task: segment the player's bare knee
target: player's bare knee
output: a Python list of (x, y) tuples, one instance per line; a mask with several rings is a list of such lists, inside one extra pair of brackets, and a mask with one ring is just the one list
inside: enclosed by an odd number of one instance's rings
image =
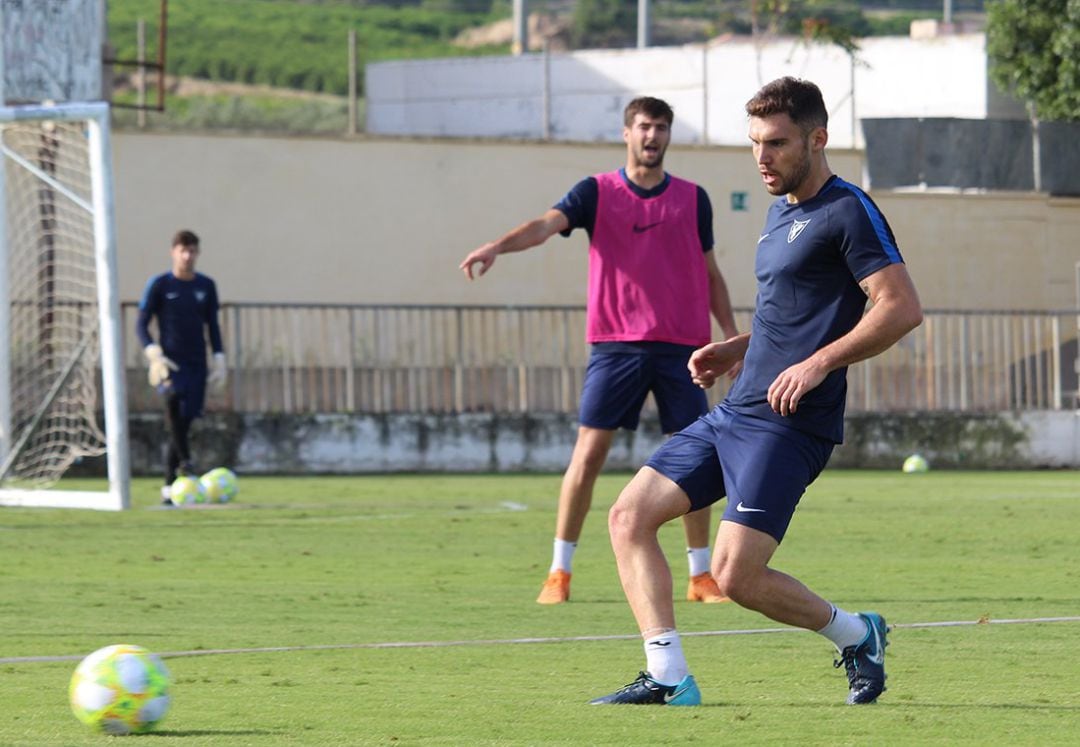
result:
[(758, 585), (753, 574), (749, 573), (747, 569), (727, 560), (722, 556), (714, 559), (711, 571), (721, 593), (741, 605), (751, 607), (754, 594), (758, 591)]
[(584, 474), (589, 475), (595, 478), (601, 471), (606, 461), (606, 451), (598, 451), (591, 449), (586, 449), (575, 456), (575, 461), (579, 470)]
[(629, 504), (620, 498), (609, 510), (608, 519), (609, 534), (614, 545), (635, 533), (633, 528), (636, 523), (635, 513)]

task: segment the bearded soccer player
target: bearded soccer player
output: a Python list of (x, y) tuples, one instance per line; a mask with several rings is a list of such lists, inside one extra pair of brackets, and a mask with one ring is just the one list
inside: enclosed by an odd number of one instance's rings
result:
[(723, 403), (663, 444), (625, 488), (609, 514), (609, 528), (622, 585), (644, 641), (646, 666), (637, 679), (611, 694), (592, 700), (594, 704), (699, 705), (702, 695), (684, 656), (670, 598), (672, 579), (656, 537), (659, 526), (673, 518), (728, 498), (714, 547), (711, 571), (722, 593), (740, 605), (785, 624), (818, 632), (835, 646), (848, 677), (848, 704), (873, 703), (885, 688), (886, 621), (879, 612), (849, 612), (820, 597), (796, 579), (769, 566), (804, 491), (824, 467), (836, 443), (842, 442), (847, 366), (883, 352), (922, 321), (921, 305), (886, 219), (866, 193), (832, 173), (826, 160), (827, 113), (820, 90), (808, 81), (785, 77), (763, 87), (746, 105), (753, 156), (767, 192), (780, 198), (771, 205), (756, 250), (757, 301), (751, 332), (697, 349), (688, 364), (694, 380), (705, 388), (739, 362), (742, 370)]
[[(536, 602), (555, 605), (569, 600), (572, 560), (592, 498), (594, 486), (618, 429), (636, 430), (644, 400), (651, 391), (657, 404), (662, 430), (667, 435), (687, 426), (709, 409), (706, 397), (692, 382), (686, 368), (690, 353), (711, 338), (710, 311), (727, 337), (737, 334), (727, 288), (713, 254), (712, 206), (704, 189), (667, 173), (662, 166), (674, 117), (671, 107), (659, 98), (643, 97), (631, 100), (624, 110), (625, 168), (580, 180), (553, 209), (469, 253), (459, 266), (470, 280), (486, 273), (499, 255), (536, 247), (558, 232), (567, 237), (576, 228), (585, 229), (590, 239), (587, 296), (587, 341), (592, 345), (580, 403), (578, 436), (561, 487), (551, 567)], [(690, 601), (725, 602), (709, 573), (710, 515), (708, 509), (688, 514), (684, 519), (690, 575), (687, 597)]]

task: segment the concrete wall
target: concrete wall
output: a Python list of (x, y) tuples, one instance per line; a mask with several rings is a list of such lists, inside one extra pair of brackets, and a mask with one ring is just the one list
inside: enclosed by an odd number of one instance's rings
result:
[[(624, 164), (624, 145), (448, 140), (298, 138), (187, 134), (155, 134), (120, 131), (113, 137), (121, 299), (137, 301), (149, 276), (168, 268), (168, 242), (175, 229), (189, 226), (204, 238), (199, 267), (216, 278), (223, 300), (260, 302), (584, 304), (586, 242), (583, 231), (526, 253), (501, 258), (490, 274), (478, 282), (467, 283), (456, 267), (466, 252), (553, 205), (580, 177)], [(1064, 309), (1075, 305), (1074, 276), (1080, 230), (1080, 200), (1019, 193), (961, 194), (878, 192), (873, 195), (888, 217), (927, 307), (970, 309)], [(753, 250), (769, 202), (747, 147), (673, 146), (665, 165), (674, 173), (701, 183), (714, 203), (718, 258), (738, 307), (754, 305)], [(859, 184), (864, 162), (859, 152), (834, 148), (829, 159), (835, 172)], [(607, 125), (617, 131), (620, 119), (611, 114)], [(733, 199), (745, 196), (744, 210), (735, 209)]]
[[(372, 134), (536, 138), (544, 137), (546, 117), (549, 138), (565, 141), (618, 141), (621, 133), (611, 125), (619, 120), (624, 105), (636, 95), (651, 94), (669, 100), (676, 112), (675, 142), (739, 146), (746, 142), (745, 102), (766, 82), (788, 74), (812, 80), (822, 89), (830, 116), (831, 141), (835, 147), (862, 147), (858, 118), (1024, 116), (1020, 106), (997, 94), (987, 76), (985, 37), (978, 33), (921, 39), (886, 37), (860, 39), (860, 49), (853, 58), (840, 48), (786, 37), (758, 43), (750, 37), (723, 38), (706, 45), (610, 50), (588, 50), (545, 56), (490, 57), (372, 63), (366, 67), (367, 127)], [(544, 89), (548, 89), (548, 112), (544, 107)]]
[(104, 0), (64, 0), (60, 2), (13, 2), (6, 0), (0, 4), (0, 100), (9, 103), (36, 102), (51, 100), (56, 102), (101, 100), (102, 96), (103, 15), (105, 6)]
[[(567, 464), (577, 431), (572, 416), (539, 413), (527, 416), (347, 415), (280, 416), (276, 415), (213, 415), (197, 422), (192, 437), (197, 460), (203, 466), (228, 465), (241, 474), (415, 472), (562, 471)], [(1037, 468), (1080, 468), (1080, 412), (1035, 412), (963, 416), (951, 414), (879, 414), (848, 417), (846, 443), (835, 450), (830, 467), (898, 468), (910, 453), (922, 453), (934, 468), (1004, 469)], [(645, 418), (637, 432), (619, 432), (607, 463), (607, 469), (637, 469), (661, 442), (663, 438), (655, 418)], [(158, 474), (161, 468), (162, 419), (158, 414), (143, 414), (132, 418), (132, 469), (135, 474)]]

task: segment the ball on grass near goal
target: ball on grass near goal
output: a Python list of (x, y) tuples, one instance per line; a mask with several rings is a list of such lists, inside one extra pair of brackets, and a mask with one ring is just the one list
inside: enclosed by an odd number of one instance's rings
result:
[(160, 657), (139, 646), (120, 644), (99, 649), (82, 660), (72, 676), (69, 688), (69, 699), (74, 715), (96, 732), (114, 735), (136, 734), (150, 731), (165, 715), (170, 705), (170, 674)]
[(199, 479), (185, 475), (180, 475), (172, 484), (170, 488), (170, 497), (174, 505), (181, 506), (205, 503), (207, 499), (206, 490)]
[(238, 493), (238, 482), (235, 473), (224, 467), (218, 467), (202, 475), (200, 481), (205, 491), (207, 501), (211, 502), (224, 503), (235, 499)]
[(905, 473), (923, 473), (929, 471), (929, 465), (926, 459), (917, 453), (908, 457), (903, 463), (902, 470)]

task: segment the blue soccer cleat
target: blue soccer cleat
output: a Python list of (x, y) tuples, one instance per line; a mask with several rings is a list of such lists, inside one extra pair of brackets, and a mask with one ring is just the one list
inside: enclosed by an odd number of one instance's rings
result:
[(693, 677), (688, 675), (675, 685), (665, 685), (654, 680), (648, 672), (641, 671), (636, 680), (613, 693), (590, 701), (591, 705), (610, 704), (692, 706), (701, 705), (701, 693)]
[(866, 621), (869, 629), (866, 637), (859, 644), (845, 648), (841, 653), (841, 659), (833, 662), (836, 668), (845, 667), (850, 689), (847, 704), (872, 704), (885, 689), (886, 674), (884, 668), (884, 661), (888, 630), (884, 617), (874, 612), (858, 613), (860, 617)]

